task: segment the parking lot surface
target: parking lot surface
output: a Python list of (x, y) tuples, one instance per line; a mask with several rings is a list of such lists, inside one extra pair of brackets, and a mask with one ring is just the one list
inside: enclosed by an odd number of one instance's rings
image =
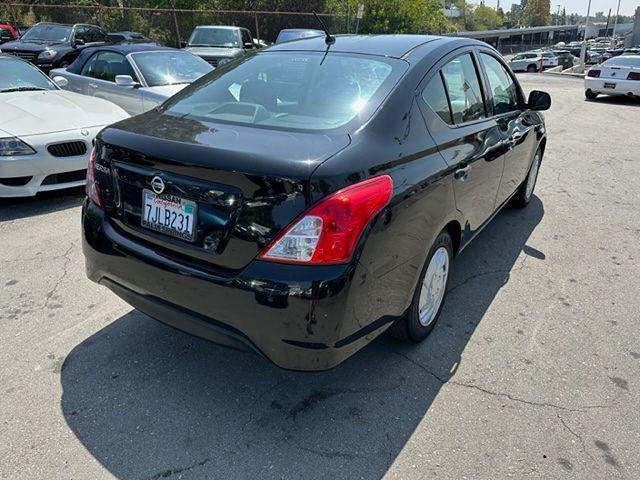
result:
[(0, 201), (0, 478), (23, 479), (46, 478), (198, 479), (203, 478), (441, 478), (640, 478), (640, 215), (640, 103), (625, 99), (584, 101), (582, 80), (524, 73), (520, 78), (526, 90), (541, 89), (553, 95), (552, 109), (546, 113), (549, 140), (534, 199), (526, 210), (504, 210), (456, 260), (449, 295), (439, 324), (425, 343), (411, 347), (384, 336), (332, 371), (308, 374), (281, 370), (254, 354), (226, 349), (174, 330), (135, 311), (105, 289), (86, 280), (80, 240), (80, 192), (50, 194), (30, 200)]

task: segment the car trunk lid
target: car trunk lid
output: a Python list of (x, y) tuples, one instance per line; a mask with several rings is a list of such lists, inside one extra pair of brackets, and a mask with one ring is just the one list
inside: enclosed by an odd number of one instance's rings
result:
[[(325, 135), (209, 123), (150, 112), (107, 128), (98, 137), (95, 169), (97, 181), (109, 220), (115, 227), (132, 238), (151, 245), (167, 255), (188, 263), (224, 270), (238, 270), (247, 265), (270, 240), (308, 207), (309, 177), (317, 165), (348, 145), (349, 135)], [(153, 190), (152, 182), (159, 177), (164, 185), (163, 195), (173, 196), (195, 205), (197, 223), (192, 241), (176, 238), (150, 229), (142, 225), (144, 206), (143, 194)]]

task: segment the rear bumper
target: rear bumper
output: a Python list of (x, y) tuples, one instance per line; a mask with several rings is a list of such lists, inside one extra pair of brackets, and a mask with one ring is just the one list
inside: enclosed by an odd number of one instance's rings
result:
[(154, 318), (191, 334), (229, 346), (252, 349), (281, 367), (296, 370), (324, 370), (335, 366), (357, 351), (386, 329), (395, 318), (375, 315), (367, 319), (356, 319), (354, 303), (361, 302), (365, 291), (352, 280), (364, 275), (360, 264), (314, 267), (254, 261), (240, 272), (221, 274), (209, 269), (202, 269), (179, 262), (153, 247), (134, 242), (117, 230), (104, 218), (104, 212), (86, 201), (83, 210), (83, 245), (87, 274), (90, 279), (107, 287), (134, 307)]
[[(612, 95), (629, 95), (640, 96), (640, 81), (635, 80), (598, 78), (585, 77), (585, 90), (591, 90), (591, 92)], [(605, 83), (611, 83), (615, 84), (615, 88), (605, 88)]]

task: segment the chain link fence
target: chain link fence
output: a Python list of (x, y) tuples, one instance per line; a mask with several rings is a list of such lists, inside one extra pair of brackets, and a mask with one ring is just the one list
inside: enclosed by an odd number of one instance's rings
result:
[[(163, 8), (147, 8), (87, 5), (34, 5), (22, 3), (0, 3), (0, 20), (8, 21), (19, 26), (23, 30), (36, 23), (45, 21), (71, 24), (78, 23), (88, 23), (100, 26), (106, 31), (132, 31), (139, 32), (162, 44), (176, 46), (188, 39), (194, 27), (198, 25), (232, 25), (248, 28), (253, 34), (254, 38), (273, 42), (281, 29), (290, 28), (320, 28), (311, 12), (254, 11), (244, 10), (194, 10)], [(352, 19), (325, 13), (318, 13), (322, 20), (330, 31), (338, 33), (349, 31), (349, 23)]]

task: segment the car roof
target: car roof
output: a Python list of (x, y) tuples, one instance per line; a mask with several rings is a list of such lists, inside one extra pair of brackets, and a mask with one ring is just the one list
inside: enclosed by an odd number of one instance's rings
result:
[(174, 48), (161, 46), (149, 43), (127, 43), (119, 44), (108, 44), (100, 46), (85, 48), (71, 65), (66, 69), (71, 73), (79, 74), (86, 60), (95, 53), (99, 51), (109, 51), (119, 53), (123, 55), (127, 55), (131, 53), (155, 51), (180, 51)]
[[(330, 45), (329, 51), (334, 52), (363, 54), (402, 58), (414, 49), (422, 45), (435, 42), (440, 46), (445, 42), (460, 41), (458, 37), (443, 37), (427, 35), (393, 34), (383, 35), (334, 35), (335, 43)], [(290, 42), (286, 42), (269, 47), (267, 51), (324, 51), (328, 49), (324, 37), (311, 37)], [(475, 42), (470, 40), (470, 44)]]
[(198, 25), (193, 29), (198, 28), (212, 28), (227, 29), (234, 30), (239, 29), (244, 27), (231, 26), (225, 25)]
[(322, 30), (309, 28), (286, 28), (288, 29), (284, 29), (280, 30), (280, 34), (282, 32), (317, 32), (324, 33)]

